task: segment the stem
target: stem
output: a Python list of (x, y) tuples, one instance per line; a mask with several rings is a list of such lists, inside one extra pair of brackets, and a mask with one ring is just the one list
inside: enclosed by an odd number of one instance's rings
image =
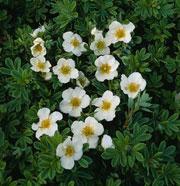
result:
[(131, 110), (128, 110), (128, 113), (126, 119), (124, 123), (123, 128), (128, 128), (129, 124), (132, 120), (133, 113), (134, 113), (133, 109), (129, 109)]
[(128, 110), (125, 122), (124, 123), (123, 128), (128, 128), (129, 124), (132, 120), (132, 117), (135, 112), (135, 107), (134, 109), (135, 104), (133, 100), (130, 98), (128, 100)]
[(108, 83), (108, 87), (110, 91), (111, 89), (111, 81), (109, 79)]

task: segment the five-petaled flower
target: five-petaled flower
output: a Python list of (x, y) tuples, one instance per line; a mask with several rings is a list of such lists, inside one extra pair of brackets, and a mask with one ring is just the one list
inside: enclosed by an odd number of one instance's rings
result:
[(117, 69), (119, 65), (119, 62), (111, 55), (103, 55), (105, 56), (101, 56), (96, 59), (95, 64), (97, 68), (96, 74), (95, 75), (97, 80), (103, 82), (101, 81), (107, 80), (111, 80), (115, 78), (113, 77), (117, 77), (118, 74)]
[(83, 39), (79, 36), (81, 35), (75, 34), (72, 32), (69, 31), (65, 33), (64, 32), (63, 37), (64, 41), (62, 45), (65, 51), (68, 52), (72, 52), (74, 55), (79, 56), (83, 53), (82, 52), (86, 51), (85, 47), (84, 46), (86, 43), (81, 40)]
[(36, 72), (50, 72), (50, 69), (51, 65), (49, 61), (46, 61), (45, 57), (43, 56), (37, 56), (39, 57), (34, 57), (30, 59), (30, 62), (32, 66), (31, 69)]
[(82, 109), (87, 107), (90, 103), (90, 97), (85, 93), (87, 92), (79, 87), (74, 88), (76, 89), (69, 88), (62, 92), (62, 97), (63, 99), (60, 104), (60, 110), (64, 113), (68, 113), (70, 116), (77, 117), (81, 116)]
[(39, 109), (39, 110), (37, 114), (39, 118), (39, 122), (37, 123), (33, 123), (32, 125), (32, 129), (36, 131), (36, 138), (38, 138), (38, 139), (44, 134), (48, 135), (49, 136), (54, 136), (55, 131), (59, 130), (58, 129), (58, 126), (56, 122), (59, 120), (62, 120), (63, 117), (61, 113), (56, 111), (50, 114), (50, 109), (46, 108), (43, 108)]
[(129, 24), (122, 24), (117, 21), (113, 21), (109, 26), (109, 30), (106, 35), (106, 38), (110, 41), (108, 42), (115, 43), (121, 41), (126, 42), (124, 43), (129, 43), (131, 40), (131, 33), (135, 28), (134, 24), (130, 22)]
[(71, 138), (69, 135), (66, 140), (62, 143), (60, 143), (57, 147), (56, 151), (56, 155), (59, 157), (61, 157), (60, 162), (61, 160), (61, 166), (65, 169), (71, 169), (73, 168), (75, 163), (73, 162), (79, 160), (82, 156), (83, 155), (83, 151), (82, 149), (83, 145), (81, 139), (75, 138), (71, 139)]
[(78, 137), (78, 138), (81, 137), (83, 143), (87, 143), (89, 144), (89, 148), (96, 148), (98, 141), (99, 137), (98, 136), (102, 135), (104, 131), (104, 128), (102, 124), (98, 123), (98, 122), (95, 118), (91, 117), (87, 117), (85, 120), (85, 122), (79, 121), (74, 121), (72, 125), (71, 126), (72, 133), (73, 133), (75, 138)]
[(146, 86), (146, 82), (143, 78), (139, 72), (133, 72), (133, 73), (128, 76), (130, 77), (126, 77), (123, 73), (121, 76), (121, 83), (120, 81), (121, 90), (125, 93), (123, 94), (127, 94), (129, 97), (134, 99), (138, 94), (139, 92), (144, 90)]
[(53, 67), (53, 73), (57, 75), (60, 82), (63, 83), (67, 83), (71, 80), (69, 79), (75, 79), (77, 78), (79, 74), (78, 75), (78, 71), (75, 67), (75, 63), (74, 60), (70, 59), (66, 59), (62, 58), (60, 60), (59, 58), (57, 65)]
[(117, 106), (118, 106), (120, 102), (120, 98), (118, 96), (114, 96), (112, 92), (108, 90), (106, 91), (105, 91), (101, 98), (97, 98), (92, 101), (92, 104), (96, 106), (97, 107), (94, 112), (95, 112), (94, 116), (100, 121), (104, 119), (107, 121), (112, 121), (114, 119), (115, 115), (115, 110)]
[(91, 43), (90, 48), (92, 50), (93, 50), (95, 55), (105, 55), (110, 54), (110, 49), (109, 47), (111, 43), (109, 40), (103, 37), (102, 33), (96, 33), (95, 36), (95, 38), (93, 42)]
[(33, 41), (34, 44), (31, 48), (31, 52), (34, 57), (41, 56), (39, 55), (43, 56), (46, 55), (46, 49), (44, 45), (44, 41), (40, 38), (39, 37), (37, 38)]

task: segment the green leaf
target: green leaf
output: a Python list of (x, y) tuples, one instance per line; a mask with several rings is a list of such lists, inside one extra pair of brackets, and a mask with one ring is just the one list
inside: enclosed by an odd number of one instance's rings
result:
[(110, 178), (106, 180), (106, 186), (120, 186), (121, 184), (121, 180), (119, 179), (116, 180), (112, 178)]
[(87, 156), (84, 155), (78, 162), (80, 166), (84, 168), (88, 168), (88, 166), (92, 163), (92, 159)]
[(143, 155), (141, 153), (137, 152), (135, 154), (136, 159), (141, 162), (145, 161), (144, 160)]
[(68, 184), (68, 186), (75, 186), (75, 182), (74, 181), (70, 181)]
[(152, 98), (150, 97), (149, 96), (146, 92), (143, 92), (143, 93), (138, 99), (135, 105), (135, 108), (142, 107), (143, 107), (147, 108), (151, 106), (151, 103), (148, 102), (150, 102)]
[(139, 143), (137, 144), (133, 147), (134, 152), (135, 151), (139, 151), (142, 150), (145, 146), (145, 144), (143, 143)]
[(103, 153), (101, 156), (102, 156), (102, 158), (107, 160), (111, 159), (111, 163), (113, 167), (115, 167), (121, 164), (125, 165), (124, 164), (125, 164), (123, 160), (123, 164), (121, 159), (121, 154), (118, 150), (114, 149), (109, 149), (111, 148), (108, 149), (104, 152)]
[(63, 28), (68, 24), (74, 19), (78, 17), (78, 13), (76, 11), (76, 1), (72, 0), (64, 0), (60, 1), (56, 1), (55, 3), (52, 3), (52, 6), (51, 13), (57, 14), (55, 13), (59, 14), (58, 16), (54, 18), (55, 21), (57, 25), (61, 28)]

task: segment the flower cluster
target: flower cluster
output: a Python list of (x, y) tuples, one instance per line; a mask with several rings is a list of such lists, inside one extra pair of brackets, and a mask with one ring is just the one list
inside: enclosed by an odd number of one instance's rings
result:
[[(104, 132), (104, 128), (100, 121), (104, 120), (108, 122), (112, 121), (115, 117), (116, 113), (116, 109), (120, 103), (120, 96), (114, 95), (112, 91), (106, 90), (101, 97), (91, 99), (84, 89), (90, 82), (85, 76), (83, 72), (79, 71), (76, 67), (76, 62), (72, 59), (59, 58), (57, 65), (52, 68), (53, 73), (56, 75), (61, 83), (65, 84), (71, 81), (71, 79), (76, 79), (76, 87), (67, 89), (62, 92), (62, 100), (59, 105), (59, 108), (61, 112), (75, 118), (81, 117), (84, 109), (86, 109), (90, 104), (95, 111), (89, 115), (82, 121), (77, 119), (72, 123), (71, 127), (72, 137), (68, 136), (65, 141), (59, 144), (56, 150), (56, 155), (61, 158), (61, 166), (67, 169), (72, 169), (74, 166), (74, 162), (80, 159), (83, 154), (83, 144), (87, 143), (90, 149), (97, 147), (99, 138)], [(135, 27), (131, 22), (128, 24), (122, 24), (114, 20), (109, 26), (109, 30), (104, 37), (103, 32), (95, 28), (90, 32), (94, 36), (94, 40), (90, 45), (90, 49), (93, 50), (95, 55), (99, 56), (95, 61), (96, 71), (95, 76), (98, 81), (102, 82), (106, 80), (112, 80), (118, 76), (118, 68), (120, 64), (113, 55), (110, 55), (110, 45), (119, 42), (129, 43), (131, 39), (131, 33)], [(39, 122), (32, 125), (32, 129), (36, 131), (36, 137), (39, 139), (41, 135), (45, 134), (51, 136), (58, 130), (57, 121), (62, 119), (62, 114), (59, 112), (53, 112), (51, 115), (49, 108), (43, 108), (38, 111)], [(45, 59), (44, 55), (46, 55), (46, 49), (44, 45), (44, 41), (40, 38), (36, 38), (33, 42), (35, 44), (30, 48), (33, 56), (30, 61), (33, 66), (30, 68), (36, 72), (41, 72), (46, 73), (50, 72), (51, 64)], [(135, 72), (126, 77), (123, 73), (121, 76), (120, 86), (122, 91), (132, 99), (136, 98), (139, 92), (144, 90), (146, 86), (146, 82), (139, 72)], [(78, 34), (69, 31), (63, 34), (63, 38), (64, 40), (62, 46), (66, 52), (70, 52), (77, 56), (81, 56), (86, 50), (85, 45), (87, 45)], [(101, 146), (105, 149), (114, 147), (111, 137), (105, 134), (102, 138), (101, 142)], [(37, 33), (33, 34), (37, 36)]]
[(45, 56), (47, 52), (45, 47), (44, 44), (44, 40), (42, 38), (38, 37), (37, 37), (40, 32), (44, 32), (45, 30), (44, 26), (41, 27), (36, 29), (31, 35), (31, 36), (36, 39), (33, 42), (33, 46), (31, 48), (31, 52), (33, 56), (30, 60), (31, 65), (32, 65), (31, 69), (36, 72), (41, 72), (45, 80), (49, 80), (51, 78), (52, 74), (50, 71), (50, 69), (51, 65), (49, 61), (48, 62), (44, 56)]

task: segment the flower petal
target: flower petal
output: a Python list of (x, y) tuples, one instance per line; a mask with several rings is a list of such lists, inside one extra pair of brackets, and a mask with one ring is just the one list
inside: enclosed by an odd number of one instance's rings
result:
[(63, 148), (63, 144), (61, 143), (57, 146), (56, 151), (56, 156), (62, 157), (64, 154)]
[(73, 69), (71, 72), (71, 78), (74, 79), (78, 78), (79, 74), (77, 69)]
[(81, 101), (81, 106), (82, 108), (86, 108), (90, 103), (90, 97), (87, 95), (83, 96), (83, 97)]
[(74, 162), (73, 158), (68, 158), (64, 156), (59, 160), (61, 161), (61, 165), (64, 169), (68, 169), (69, 170), (73, 168), (74, 166)]
[(102, 98), (96, 98), (92, 101), (92, 105), (96, 105), (94, 106), (99, 107), (102, 103)]
[(103, 137), (101, 141), (101, 146), (105, 149), (109, 148), (113, 148), (114, 147), (113, 142), (111, 136), (105, 134), (104, 136), (103, 134)]
[(98, 141), (99, 138), (97, 136), (93, 136), (95, 137), (89, 138), (88, 142), (89, 144), (89, 148), (93, 149), (97, 147)]
[(105, 99), (111, 100), (113, 97), (113, 93), (110, 91), (108, 90), (104, 92), (102, 98)]
[(66, 31), (63, 35), (63, 39), (66, 40), (70, 40), (72, 38), (73, 34), (73, 32), (69, 31), (67, 33)]
[(79, 108), (72, 109), (70, 113), (69, 111), (69, 115), (74, 116), (72, 117), (77, 117), (81, 116), (82, 108), (78, 107)]
[(74, 135), (80, 134), (81, 133), (81, 129), (83, 125), (83, 122), (81, 121), (74, 121), (71, 126), (71, 130)]
[(135, 25), (131, 22), (128, 23), (130, 24), (127, 24), (123, 25), (124, 28), (130, 32), (131, 32), (135, 29)]
[(53, 123), (59, 120), (62, 120), (63, 117), (61, 113), (56, 111), (54, 112), (50, 115), (50, 118)]
[(40, 139), (40, 137), (44, 134), (42, 130), (38, 129), (36, 132), (36, 138), (39, 139)]
[(69, 104), (68, 102), (63, 100), (64, 101), (61, 101), (60, 105), (60, 109), (63, 113), (67, 113), (71, 112), (72, 108)]
[(44, 119), (48, 118), (50, 113), (50, 109), (48, 108), (42, 108), (40, 109), (39, 109), (37, 114), (40, 119)]
[(68, 100), (72, 97), (73, 89), (71, 88), (70, 88), (66, 89), (66, 90), (62, 92), (62, 98), (65, 100), (70, 101)]
[(34, 123), (32, 125), (32, 130), (36, 130), (34, 131), (38, 130), (39, 127), (38, 124)]
[(81, 150), (75, 153), (73, 158), (74, 160), (78, 160), (81, 159), (82, 155), (83, 155), (83, 151)]

